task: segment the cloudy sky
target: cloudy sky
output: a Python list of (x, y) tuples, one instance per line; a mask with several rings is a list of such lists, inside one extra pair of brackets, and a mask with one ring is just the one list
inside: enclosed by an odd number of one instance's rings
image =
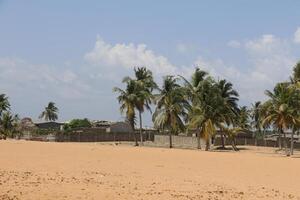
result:
[[(272, 88), (275, 82), (287, 80), (295, 63), (300, 59), (300, 1), (240, 0), (219, 1), (215, 0), (175, 1), (171, 0), (131, 1), (112, 0), (102, 1), (63, 1), (59, 0), (43, 1), (34, 1), (0, 0), (0, 92), (8, 95), (12, 105), (13, 112), (19, 113), (22, 117), (29, 116), (35, 120), (48, 101), (55, 101), (60, 110), (60, 121), (85, 117), (93, 119), (122, 120), (116, 99), (116, 95), (112, 93), (112, 87), (117, 86), (122, 87), (121, 81), (124, 76), (132, 75), (133, 66), (146, 66), (153, 71), (156, 80), (160, 82), (162, 76), (169, 74), (179, 74), (189, 77), (196, 65), (209, 72), (218, 79), (225, 78), (232, 82), (240, 94), (240, 105), (248, 105), (254, 101), (264, 99), (264, 90)], [(150, 117), (146, 114), (146, 123), (151, 126)]]

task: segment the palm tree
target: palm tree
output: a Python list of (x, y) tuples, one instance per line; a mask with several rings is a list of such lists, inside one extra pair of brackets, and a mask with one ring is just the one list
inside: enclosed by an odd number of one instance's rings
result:
[(5, 94), (0, 94), (0, 117), (4, 111), (8, 111), (10, 108), (10, 104), (8, 98)]
[(252, 123), (251, 123), (254, 129), (255, 133), (255, 145), (257, 145), (257, 139), (258, 133), (260, 136), (261, 132), (261, 103), (262, 102), (258, 101), (253, 104), (252, 103), (252, 108), (250, 112), (251, 112), (250, 114), (252, 119)]
[(262, 124), (268, 123), (266, 124), (272, 124), (278, 128), (279, 134), (279, 144), (281, 148), (281, 134), (285, 135), (284, 136), (284, 144), (286, 155), (288, 155), (286, 134), (285, 130), (291, 128), (293, 129), (300, 124), (299, 113), (298, 109), (300, 105), (299, 91), (295, 90), (293, 87), (289, 87), (289, 83), (280, 83), (275, 86), (273, 93), (267, 89), (266, 94), (269, 98), (268, 102), (269, 108), (268, 106), (267, 114)]
[(246, 106), (242, 106), (241, 108), (240, 106), (239, 112), (237, 124), (238, 126), (239, 127), (244, 130), (249, 130), (251, 128), (249, 120), (250, 114), (250, 112)]
[(235, 138), (237, 134), (243, 131), (244, 130), (238, 127), (230, 128), (224, 127), (222, 130), (224, 131), (231, 141), (231, 144), (234, 151), (238, 151), (239, 150), (236, 146)]
[[(210, 147), (210, 138), (214, 135), (216, 131), (216, 127), (220, 127), (221, 123), (226, 121), (227, 113), (224, 112), (225, 108), (225, 102), (221, 95), (221, 91), (215, 81), (210, 77), (209, 77), (201, 82), (198, 97), (195, 105), (191, 107), (191, 111), (189, 114), (189, 127), (199, 127), (200, 132), (199, 136), (204, 137), (206, 141), (206, 146), (205, 150), (208, 150)], [(198, 146), (199, 144), (199, 138), (198, 140)]]
[(171, 76), (166, 76), (163, 81), (162, 89), (159, 89), (160, 93), (156, 97), (156, 102), (157, 106), (155, 111), (153, 115), (154, 126), (162, 131), (167, 130), (169, 134), (169, 145), (172, 149), (172, 134), (177, 133), (184, 130), (185, 126), (184, 125), (183, 120), (187, 115), (186, 111), (189, 106), (188, 102), (185, 98), (185, 94), (183, 89), (177, 82), (178, 79)]
[[(237, 91), (233, 89), (233, 85), (231, 82), (227, 82), (225, 79), (218, 81), (217, 85), (221, 93), (221, 96), (223, 100), (223, 108), (224, 106), (223, 112), (223, 116), (225, 116), (225, 121), (222, 122), (229, 126), (234, 123), (234, 120), (238, 114), (239, 111), (237, 101), (238, 103), (239, 97), (238, 99), (239, 95)], [(222, 144), (222, 148), (225, 148), (225, 144), (223, 131), (223, 125), (219, 126), (219, 127), (221, 131), (222, 130), (221, 134)], [(226, 133), (225, 134), (229, 132), (224, 131)]]
[(136, 107), (139, 113), (140, 131), (140, 136), (141, 144), (143, 144), (142, 122), (142, 113), (144, 112), (145, 108), (151, 112), (150, 104), (151, 104), (154, 97), (152, 94), (153, 90), (158, 87), (157, 86), (153, 79), (152, 72), (144, 67), (140, 67), (142, 68), (134, 68), (137, 85), (138, 92), (137, 90), (136, 92), (137, 96)]
[(46, 121), (56, 121), (58, 118), (58, 108), (56, 107), (54, 102), (49, 102), (47, 106), (44, 111), (43, 111), (39, 117), (40, 119), (44, 119)]
[(189, 118), (193, 120), (192, 126), (191, 127), (195, 126), (196, 128), (196, 132), (198, 143), (197, 148), (200, 149), (201, 149), (201, 145), (200, 140), (201, 137), (199, 124), (199, 120), (201, 121), (196, 115), (200, 114), (198, 108), (196, 108), (196, 106), (199, 100), (200, 91), (201, 83), (206, 77), (209, 74), (206, 72), (199, 69), (201, 68), (196, 68), (194, 73), (192, 74), (191, 81), (189, 81), (182, 76), (180, 76), (184, 81), (185, 85), (184, 85), (186, 92), (187, 99), (191, 102), (192, 109), (188, 112), (191, 112), (187, 115), (191, 116), (195, 116)]
[(113, 88), (113, 91), (119, 93), (119, 95), (117, 98), (119, 102), (120, 106), (120, 110), (122, 114), (125, 113), (126, 115), (126, 121), (130, 124), (132, 131), (133, 136), (135, 141), (135, 146), (138, 146), (138, 144), (135, 132), (135, 117), (136, 119), (135, 112), (135, 107), (137, 100), (136, 89), (137, 85), (136, 81), (129, 79), (122, 82), (126, 83), (126, 89), (124, 90), (120, 88), (117, 87)]
[(3, 112), (1, 118), (1, 123), (2, 127), (1, 125), (2, 133), (6, 136), (4, 137), (11, 136), (12, 131), (13, 127), (13, 123), (14, 121), (13, 117), (10, 112)]

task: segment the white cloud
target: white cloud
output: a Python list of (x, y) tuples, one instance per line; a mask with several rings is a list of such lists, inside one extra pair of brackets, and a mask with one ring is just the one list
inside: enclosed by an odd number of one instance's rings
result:
[(239, 48), (241, 45), (242, 44), (238, 41), (236, 40), (232, 40), (230, 41), (226, 44), (230, 47), (235, 48)]
[(0, 86), (2, 90), (6, 90), (12, 93), (17, 94), (21, 92), (26, 96), (28, 92), (35, 96), (41, 94), (47, 94), (48, 93), (59, 98), (72, 99), (80, 98), (85, 97), (83, 93), (89, 90), (89, 85), (80, 80), (77, 74), (71, 70), (65, 69), (58, 69), (53, 66), (43, 65), (38, 65), (29, 63), (21, 59), (13, 58), (0, 58), (0, 68), (1, 72), (0, 77)]
[(113, 45), (106, 43), (102, 38), (98, 37), (95, 45), (93, 50), (85, 54), (84, 58), (91, 64), (103, 67), (103, 66), (116, 68), (113, 70), (117, 70), (121, 68), (130, 69), (130, 70), (137, 66), (144, 66), (148, 68), (158, 75), (175, 74), (176, 72), (176, 67), (170, 63), (166, 57), (159, 55), (155, 54), (152, 50), (148, 49), (145, 44), (138, 44), (136, 45), (132, 43), (128, 44), (120, 43)]
[(299, 26), (294, 34), (294, 42), (299, 44), (300, 42), (300, 28)]
[(209, 72), (215, 77), (224, 78), (233, 83), (240, 93), (240, 97), (243, 103), (249, 104), (251, 102), (265, 99), (264, 91), (267, 89), (272, 89), (277, 82), (288, 80), (292, 70), (292, 68), (296, 61), (291, 51), (291, 44), (286, 40), (278, 38), (273, 35), (262, 35), (261, 37), (251, 40), (249, 40), (244, 43), (240, 43), (240, 46), (244, 48), (247, 58), (244, 63), (252, 67), (245, 69), (239, 67), (226, 64), (220, 59), (209, 60), (199, 57), (194, 64), (198, 65)]

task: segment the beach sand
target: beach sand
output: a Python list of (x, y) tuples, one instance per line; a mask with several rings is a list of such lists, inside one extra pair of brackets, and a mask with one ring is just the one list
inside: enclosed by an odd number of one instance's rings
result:
[(141, 200), (180, 199), (184, 200), (199, 199), (208, 199), (213, 200), (222, 199), (300, 199), (300, 154), (296, 155), (292, 158), (274, 153), (274, 148), (265, 148), (247, 147), (239, 152), (208, 152), (192, 150), (169, 149), (93, 143), (55, 143), (23, 141), (0, 140), (0, 199), (57, 199), (101, 199), (105, 200), (116, 199)]

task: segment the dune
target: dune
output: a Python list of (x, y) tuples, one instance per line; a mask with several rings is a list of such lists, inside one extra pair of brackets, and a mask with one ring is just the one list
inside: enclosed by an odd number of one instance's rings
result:
[(245, 147), (241, 152), (209, 152), (193, 150), (170, 149), (143, 147), (134, 147), (127, 145), (119, 145), (95, 143), (54, 143), (6, 140), (0, 142), (0, 200), (13, 199), (103, 199), (107, 200), (118, 199), (138, 200), (178, 199), (182, 200), (201, 199), (208, 199), (213, 200), (222, 199), (300, 199), (300, 182), (299, 173), (300, 165), (299, 152), (293, 158), (274, 153), (274, 148)]

